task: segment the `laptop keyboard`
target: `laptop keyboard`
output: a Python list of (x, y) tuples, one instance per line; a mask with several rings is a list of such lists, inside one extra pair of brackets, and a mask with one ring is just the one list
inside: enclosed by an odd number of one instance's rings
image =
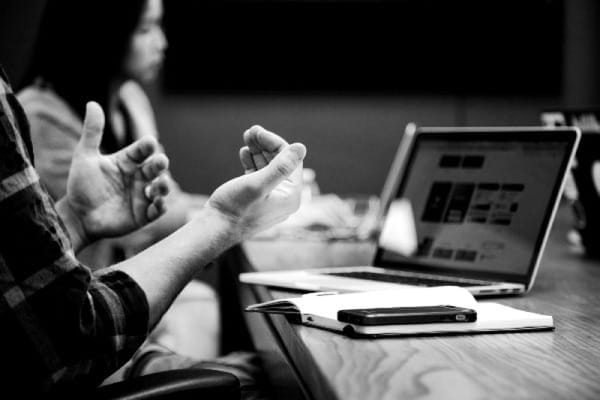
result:
[(488, 282), (468, 281), (464, 280), (440, 279), (420, 277), (401, 276), (401, 275), (379, 273), (362, 271), (355, 271), (351, 272), (335, 272), (327, 273), (327, 275), (370, 280), (392, 283), (407, 284), (417, 286), (442, 286), (446, 285), (459, 286), (485, 286), (491, 284)]

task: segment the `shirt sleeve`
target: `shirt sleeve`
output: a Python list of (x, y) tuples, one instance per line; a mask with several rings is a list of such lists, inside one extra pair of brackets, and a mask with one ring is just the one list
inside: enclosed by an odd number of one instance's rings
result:
[(95, 386), (129, 359), (148, 335), (148, 304), (144, 291), (125, 272), (108, 269), (101, 274), (94, 274), (75, 258), (67, 232), (54, 207), (53, 201), (41, 186), (24, 145), (23, 136), (30, 133), (19, 130), (26, 127), (16, 121), (10, 89), (0, 80), (0, 289), (3, 295), (0, 299), (0, 342), (3, 346), (0, 368), (4, 386), (13, 387), (20, 393), (49, 391), (64, 385), (83, 387)]

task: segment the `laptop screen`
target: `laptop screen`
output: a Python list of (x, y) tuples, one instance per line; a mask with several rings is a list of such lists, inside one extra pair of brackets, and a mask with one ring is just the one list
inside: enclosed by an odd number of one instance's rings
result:
[(408, 263), (412, 269), (423, 270), (432, 269), (470, 277), (510, 277), (518, 281), (529, 277), (537, 258), (573, 146), (573, 137), (529, 132), (463, 133), (417, 134), (396, 198), (408, 199), (412, 207), (418, 247), (416, 252), (408, 257), (380, 244), (376, 264), (390, 267), (400, 262), (405, 268)]

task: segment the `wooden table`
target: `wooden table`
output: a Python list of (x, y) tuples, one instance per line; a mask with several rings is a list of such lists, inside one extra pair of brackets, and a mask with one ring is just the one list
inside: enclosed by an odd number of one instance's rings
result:
[[(247, 313), (246, 317), (254, 343), (262, 355), (277, 398), (340, 399), (600, 399), (600, 262), (586, 259), (567, 246), (566, 235), (570, 221), (570, 212), (565, 206), (561, 206), (532, 292), (524, 296), (497, 298), (492, 301), (535, 312), (554, 315), (556, 331), (544, 332), (380, 339), (376, 340), (354, 339), (315, 328), (292, 324), (283, 316)], [(244, 245), (250, 262), (258, 270), (291, 267), (314, 267), (333, 264), (348, 265), (369, 261), (374, 248), (372, 243), (329, 243), (249, 242)], [(240, 285), (242, 305), (296, 295), (276, 291), (260, 286)]]

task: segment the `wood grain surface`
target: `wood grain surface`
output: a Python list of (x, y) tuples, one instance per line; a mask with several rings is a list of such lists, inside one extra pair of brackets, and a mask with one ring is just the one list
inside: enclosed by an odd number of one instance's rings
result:
[[(271, 328), (279, 338), (281, 350), (294, 370), (307, 398), (320, 399), (485, 399), (600, 399), (600, 262), (587, 259), (567, 245), (566, 235), (570, 222), (570, 211), (561, 205), (533, 290), (524, 296), (496, 298), (492, 301), (535, 312), (553, 315), (556, 327), (555, 331), (520, 333), (417, 337), (368, 340), (348, 338), (342, 335), (315, 328), (292, 324), (282, 316), (269, 316)], [(305, 265), (320, 266), (323, 259), (340, 261), (340, 265), (357, 259), (356, 251), (365, 251), (366, 247), (336, 245), (328, 256), (326, 250), (304, 252), (300, 243), (276, 259), (280, 267), (296, 257), (301, 257)], [(278, 297), (290, 297), (289, 293), (253, 287), (257, 301)], [(253, 266), (261, 271), (261, 265), (249, 254)], [(266, 248), (261, 256), (266, 259)]]

